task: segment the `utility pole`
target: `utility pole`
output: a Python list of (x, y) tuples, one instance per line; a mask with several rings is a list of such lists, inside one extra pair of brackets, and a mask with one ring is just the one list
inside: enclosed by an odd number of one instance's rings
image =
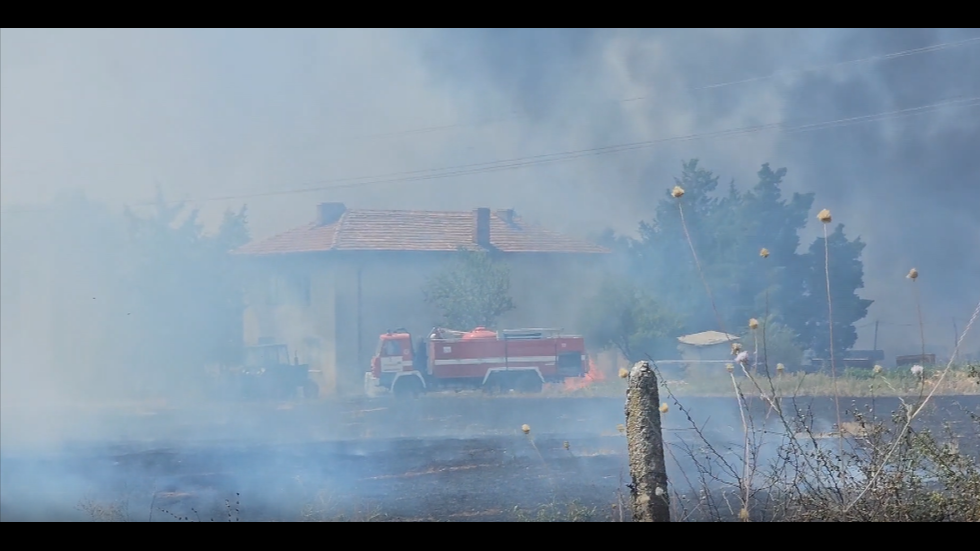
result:
[(631, 478), (630, 491), (632, 510), (632, 521), (637, 522), (670, 522), (670, 508), (665, 460), (657, 377), (649, 361), (636, 362), (629, 374), (625, 413), (626, 421), (625, 427)]
[(877, 352), (877, 344), (878, 334), (879, 322), (877, 319), (875, 322), (874, 338), (873, 345), (873, 350)]
[(953, 349), (954, 353), (955, 354), (959, 341), (959, 334), (955, 316), (952, 319), (954, 331), (954, 345)]

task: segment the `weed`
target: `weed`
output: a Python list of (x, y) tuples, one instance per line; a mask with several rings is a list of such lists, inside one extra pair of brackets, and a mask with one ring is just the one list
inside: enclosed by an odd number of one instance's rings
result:
[(595, 521), (599, 508), (583, 506), (580, 502), (574, 500), (566, 503), (552, 502), (541, 506), (530, 514), (519, 507), (514, 507), (514, 517), (521, 522), (590, 522)]
[(79, 510), (86, 514), (93, 522), (127, 522), (131, 521), (128, 509), (128, 500), (121, 500), (105, 503), (97, 501), (91, 498), (83, 498), (76, 507)]

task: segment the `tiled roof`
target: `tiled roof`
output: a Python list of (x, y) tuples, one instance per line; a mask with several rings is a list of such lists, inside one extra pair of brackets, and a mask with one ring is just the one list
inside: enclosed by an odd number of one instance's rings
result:
[[(237, 250), (238, 254), (261, 255), (305, 252), (366, 250), (377, 251), (453, 251), (460, 247), (478, 249), (472, 238), (476, 215), (471, 212), (416, 211), (402, 210), (370, 210), (350, 209), (344, 211), (337, 221), (326, 225), (309, 223), (264, 240), (250, 243)], [(490, 244), (502, 252), (533, 252), (603, 254), (611, 251), (596, 245), (522, 222), (516, 215), (509, 217), (500, 211), (490, 213)]]

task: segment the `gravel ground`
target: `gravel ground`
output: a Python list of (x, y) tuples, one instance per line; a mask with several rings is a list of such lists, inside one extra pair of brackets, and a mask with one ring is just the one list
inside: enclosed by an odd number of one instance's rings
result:
[[(617, 515), (611, 507), (628, 480), (624, 438), (616, 428), (623, 422), (623, 399), (434, 397), (411, 402), (379, 401), (147, 410), (63, 411), (4, 411), (0, 463), (0, 520), (175, 520), (175, 516), (192, 520), (466, 520), (549, 519), (549, 515), (601, 520)], [(740, 416), (734, 399), (686, 398), (683, 405), (719, 450), (741, 448)], [(980, 412), (980, 397), (938, 397), (922, 419), (936, 431), (945, 421), (961, 432), (970, 421), (967, 412)], [(685, 415), (674, 405), (665, 417), (666, 438), (675, 452), (670, 463), (670, 477), (680, 487), (683, 471), (693, 473), (693, 465), (678, 449), (681, 441), (697, 444)], [(835, 418), (832, 398), (800, 401), (827, 430)], [(23, 438), (28, 422), (46, 431), (30, 431), (59, 445), (44, 447)], [(848, 411), (865, 411), (871, 406), (870, 400), (841, 400)], [(874, 404), (880, 415), (898, 408), (898, 400), (880, 399)], [(976, 453), (976, 440), (959, 442), (961, 451)], [(757, 420), (765, 417), (766, 406), (758, 401), (752, 406)], [(577, 501), (580, 509), (548, 512), (547, 507), (564, 508)], [(520, 433), (523, 423), (531, 426), (530, 435)]]

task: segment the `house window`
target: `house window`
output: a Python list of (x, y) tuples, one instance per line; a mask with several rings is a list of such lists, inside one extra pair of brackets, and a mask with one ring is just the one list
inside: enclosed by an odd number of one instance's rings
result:
[(305, 306), (311, 306), (311, 280), (310, 276), (305, 274), (297, 277), (297, 292), (299, 301)]
[(300, 304), (306, 306), (311, 305), (311, 278), (307, 275), (290, 275), (288, 276), (274, 276), (270, 278), (269, 283), (267, 297), (269, 304), (275, 305), (290, 304)]
[(282, 286), (280, 278), (276, 276), (271, 276), (269, 282), (267, 298), (269, 304), (274, 305), (279, 304), (282, 297)]

